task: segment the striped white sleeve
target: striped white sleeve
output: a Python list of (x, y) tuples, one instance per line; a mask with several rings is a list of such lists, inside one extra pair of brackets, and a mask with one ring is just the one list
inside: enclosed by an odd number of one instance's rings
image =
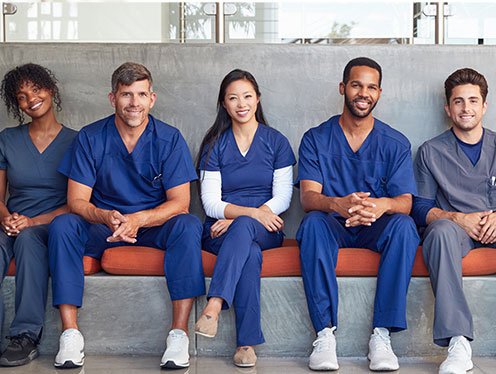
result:
[(225, 208), (229, 203), (222, 201), (222, 179), (220, 171), (210, 171), (200, 170), (201, 196), (202, 205), (207, 216), (217, 219), (225, 219), (224, 212)]
[(293, 166), (291, 165), (286, 167), (274, 170), (273, 174), (272, 193), (272, 198), (264, 204), (271, 209), (274, 214), (278, 215), (282, 213), (288, 209), (290, 204), (293, 190)]

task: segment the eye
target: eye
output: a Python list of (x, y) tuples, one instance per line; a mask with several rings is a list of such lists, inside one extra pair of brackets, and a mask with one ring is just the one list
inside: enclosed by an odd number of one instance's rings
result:
[(246, 96), (245, 94), (245, 98), (251, 98), (254, 96), (251, 94), (247, 94)]
[(36, 94), (37, 93), (40, 91), (40, 88), (36, 86), (34, 88), (33, 86), (32, 92)]
[(139, 94), (141, 95), (139, 96), (144, 97), (148, 97), (148, 94), (145, 92), (143, 92)]
[(18, 95), (17, 97), (17, 101), (19, 102), (24, 101), (26, 100), (26, 96), (24, 95)]

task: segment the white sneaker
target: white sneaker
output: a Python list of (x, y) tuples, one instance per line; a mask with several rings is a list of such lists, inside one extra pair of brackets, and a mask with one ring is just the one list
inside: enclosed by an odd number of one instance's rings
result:
[(448, 355), (446, 359), (440, 366), (439, 370), (439, 374), (464, 374), (473, 368), (473, 363), (471, 359), (472, 353), (471, 347), (469, 341), (463, 336), (456, 336), (451, 338), (448, 350)]
[(327, 370), (338, 370), (339, 368), (336, 352), (336, 340), (333, 332), (336, 330), (336, 327), (329, 328), (327, 327), (318, 332), (317, 339), (313, 343), (313, 347), (314, 347), (309, 359), (309, 368), (312, 370), (322, 371)]
[(179, 329), (174, 329), (169, 332), (166, 342), (166, 349), (162, 357), (160, 366), (163, 368), (172, 369), (176, 369), (189, 367), (189, 339), (187, 335), (183, 330)]
[(84, 339), (81, 333), (77, 329), (72, 328), (70, 329), (64, 330), (59, 339), (59, 350), (55, 358), (54, 367), (72, 368), (79, 367), (83, 366), (84, 362)]
[(386, 328), (374, 328), (373, 333), (370, 338), (369, 343), (369, 350), (368, 359), (370, 360), (369, 367), (371, 371), (393, 371), (399, 369), (399, 365), (398, 360), (392, 349), (389, 332)]

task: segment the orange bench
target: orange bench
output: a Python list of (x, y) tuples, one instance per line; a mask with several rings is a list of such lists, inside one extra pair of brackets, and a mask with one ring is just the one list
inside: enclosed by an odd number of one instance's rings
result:
[[(84, 274), (86, 275), (90, 275), (99, 272), (102, 268), (100, 262), (98, 260), (88, 256), (84, 256), (83, 260), (84, 270)], [(15, 275), (15, 259), (11, 259), (13, 260), (10, 262), (7, 274), (11, 276)]]
[[(164, 257), (164, 252), (155, 248), (123, 246), (109, 249), (105, 251), (101, 261), (101, 266), (107, 273), (119, 275), (164, 275), (163, 265)], [(282, 247), (263, 251), (263, 261), (261, 277), (301, 276), (299, 256), (299, 250), (295, 239), (286, 239)], [(380, 255), (370, 250), (361, 248), (342, 248), (339, 252), (336, 272), (337, 276), (376, 276), (380, 259)], [(487, 275), (496, 274), (496, 250), (489, 248), (479, 248), (471, 251), (462, 261), (464, 276), (470, 276)], [(428, 272), (423, 260), (421, 247), (419, 247), (416, 255), (412, 276), (428, 276)], [(202, 251), (203, 266), (206, 277), (212, 275), (216, 259), (215, 255)]]

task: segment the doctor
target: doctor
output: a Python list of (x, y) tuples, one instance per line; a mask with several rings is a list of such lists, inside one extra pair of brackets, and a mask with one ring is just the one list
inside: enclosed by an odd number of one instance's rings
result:
[(475, 247), (496, 247), (496, 194), (496, 134), (482, 125), (483, 116), (486, 111), (488, 87), (485, 77), (474, 69), (464, 68), (453, 72), (445, 82), (446, 105), (445, 110), (452, 123), (452, 128), (426, 142), (419, 148), (415, 162), (415, 168), (418, 190), (412, 215), (420, 226), (427, 226), (423, 238), (423, 252), (425, 262), (428, 268), (435, 298), (435, 310), (433, 336), (435, 344), (448, 348), (448, 356), (439, 369), (439, 374), (464, 373), (473, 368), (470, 342), (474, 337), (472, 315), (463, 291), (462, 272), (462, 259)]
[(284, 221), (278, 216), (290, 206), (293, 185), (292, 168), (296, 161), (288, 140), (278, 131), (266, 125), (261, 104), (259, 87), (253, 75), (246, 71), (235, 69), (225, 76), (221, 84), (217, 105), (218, 113), (214, 124), (208, 131), (200, 147), (201, 197), (207, 215), (203, 232), (203, 245), (206, 250), (218, 256), (208, 294), (208, 301), (195, 327), (195, 333), (208, 337), (215, 337), (217, 330), (218, 320), (221, 309), (227, 309), (234, 305), (236, 317), (237, 347), (233, 360), (235, 365), (242, 367), (254, 366), (257, 358), (253, 346), (265, 342), (261, 327), (260, 304), (260, 276), (262, 261), (261, 251), (280, 246), (284, 236), (282, 232)]
[(299, 149), (299, 169), (300, 199), (306, 214), (297, 233), (300, 250), (302, 274), (309, 312), (317, 336), (308, 366), (314, 370), (338, 370), (334, 332), (337, 328), (338, 290), (335, 269), (339, 247), (363, 247), (381, 253), (374, 307), (373, 332), (369, 341), (370, 370), (395, 370), (399, 368), (398, 360), (391, 347), (390, 333), (406, 329), (406, 297), (415, 255), (419, 240), (414, 222), (409, 216), (415, 187), (409, 142), (402, 134), (372, 116), (372, 112), (380, 97), (382, 72), (381, 67), (373, 60), (363, 57), (351, 60), (345, 67), (342, 81), (339, 85), (339, 92), (344, 98), (343, 112), (305, 133)]
[(100, 258), (107, 247), (123, 245), (143, 245), (165, 250), (164, 268), (173, 308), (172, 328), (167, 338), (167, 348), (161, 360), (161, 366), (167, 368), (180, 368), (189, 366), (187, 324), (194, 298), (205, 293), (200, 247), (201, 223), (197, 218), (188, 214), (190, 199), (190, 182), (196, 179), (196, 174), (187, 145), (178, 130), (150, 116), (148, 111), (155, 105), (156, 95), (152, 89), (152, 77), (146, 66), (128, 62), (120, 66), (112, 75), (112, 91), (109, 95), (110, 103), (115, 109), (115, 114), (84, 127), (76, 139), (73, 152), (68, 152), (59, 170), (68, 177), (68, 204), (72, 214), (61, 215), (50, 225), (49, 258), (53, 291), (53, 305), (59, 308), (63, 329), (55, 362), (56, 367), (82, 366), (84, 362), (84, 340), (77, 323), (77, 310), (82, 304), (84, 281), (82, 259), (84, 255)]

